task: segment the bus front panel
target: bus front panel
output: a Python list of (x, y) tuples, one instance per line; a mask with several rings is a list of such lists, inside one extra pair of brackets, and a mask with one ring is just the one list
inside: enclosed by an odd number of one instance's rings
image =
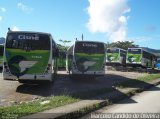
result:
[(87, 74), (92, 74), (97, 73), (102, 74), (102, 72), (104, 73), (105, 57), (105, 52), (104, 45), (103, 43), (91, 42), (77, 42), (75, 45), (75, 53), (74, 51), (75, 64), (73, 65), (75, 70), (74, 72), (76, 73)]
[(117, 63), (119, 63), (120, 55), (119, 56), (120, 52), (119, 54), (119, 49), (115, 48), (109, 48), (107, 49), (106, 58), (106, 64)]
[(141, 64), (142, 56), (142, 50), (141, 49), (137, 49), (131, 48), (132, 49), (128, 49), (126, 61), (127, 64), (132, 64), (130, 65), (134, 64), (132, 65)]
[(4, 73), (7, 73), (17, 77), (19, 79), (27, 78), (27, 77), (32, 79), (33, 77), (34, 79), (38, 78), (38, 75), (42, 75), (46, 73), (47, 74), (51, 68), (51, 64), (49, 64), (51, 45), (50, 46), (51, 41), (49, 35), (44, 34), (32, 33), (25, 33), (21, 32), (19, 33), (8, 33), (6, 43), (5, 56), (5, 68)]

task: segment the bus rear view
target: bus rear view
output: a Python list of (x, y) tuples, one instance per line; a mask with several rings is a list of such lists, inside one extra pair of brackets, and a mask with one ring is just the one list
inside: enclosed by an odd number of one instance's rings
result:
[(111, 66), (122, 66), (120, 65), (125, 66), (126, 64), (126, 50), (119, 48), (107, 48), (106, 57), (106, 65)]
[(46, 33), (32, 32), (15, 32), (9, 31), (11, 32), (8, 32), (5, 45), (5, 51), (4, 68), (3, 73), (4, 79), (18, 79), (20, 83), (26, 80), (47, 80), (52, 81), (52, 64), (53, 66), (52, 57), (52, 39), (51, 35)]
[(142, 54), (142, 49), (140, 48), (128, 48), (127, 55), (127, 57), (126, 62), (128, 66), (140, 67), (141, 66)]
[(104, 75), (105, 73), (105, 48), (104, 43), (91, 41), (76, 41), (74, 45), (70, 48), (68, 49), (67, 58), (68, 56), (67, 61), (71, 62), (67, 64), (70, 66), (67, 66), (70, 71), (72, 76), (94, 76), (92, 77), (99, 75)]

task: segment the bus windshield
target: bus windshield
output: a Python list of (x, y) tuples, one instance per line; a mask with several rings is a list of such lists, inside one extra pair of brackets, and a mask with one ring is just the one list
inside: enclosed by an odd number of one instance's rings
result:
[(75, 53), (85, 53), (92, 54), (99, 53), (97, 54), (105, 53), (104, 43), (103, 45), (103, 43), (91, 42), (77, 42), (75, 45)]
[(107, 49), (107, 53), (119, 53), (119, 49)]
[(133, 54), (141, 54), (141, 49), (128, 49), (128, 53)]
[(50, 39), (49, 35), (44, 34), (30, 33), (23, 33), (19, 32), (21, 33), (9, 33), (6, 41), (6, 48), (20, 49), (28, 51), (33, 50), (50, 50)]

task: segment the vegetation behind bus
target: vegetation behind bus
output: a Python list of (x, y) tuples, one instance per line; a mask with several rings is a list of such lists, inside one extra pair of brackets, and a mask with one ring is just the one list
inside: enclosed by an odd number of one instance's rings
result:
[(126, 50), (129, 48), (140, 47), (132, 41), (119, 41), (110, 43), (109, 42), (106, 44), (106, 48), (111, 48), (115, 47), (120, 48)]
[(65, 68), (66, 66), (66, 52), (59, 51), (59, 55), (57, 59), (58, 67), (59, 68)]
[(68, 46), (65, 44), (72, 42), (68, 40), (64, 40), (60, 39), (59, 41), (63, 44), (57, 44), (57, 46), (59, 50), (59, 55), (57, 60), (58, 66), (58, 68), (65, 68), (66, 66), (66, 52), (69, 47), (70, 46)]

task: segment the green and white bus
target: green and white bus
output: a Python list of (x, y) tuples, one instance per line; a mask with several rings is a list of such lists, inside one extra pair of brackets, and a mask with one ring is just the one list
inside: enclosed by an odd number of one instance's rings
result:
[(3, 75), (4, 79), (18, 79), (19, 83), (38, 82), (42, 81), (46, 82), (50, 82), (53, 81), (57, 71), (57, 60), (58, 52), (56, 44), (51, 35), (52, 34), (46, 33), (37, 32), (23, 31), (8, 31), (4, 48), (4, 60)]
[(71, 76), (71, 77), (75, 77), (80, 76), (90, 77), (94, 78), (96, 76), (100, 75), (104, 75), (105, 73), (105, 44), (101, 42), (91, 41), (75, 41), (74, 45), (73, 45), (67, 50), (66, 59), (66, 70), (68, 71)]
[(129, 66), (136, 67), (149, 68), (153, 68), (155, 67), (156, 57), (154, 53), (150, 52), (148, 48), (147, 49), (145, 48), (128, 48), (127, 52), (126, 65)]
[(3, 58), (4, 48), (4, 44), (0, 44), (0, 68), (3, 68)]
[(126, 50), (119, 48), (107, 48), (106, 55), (106, 65), (114, 66), (121, 65), (125, 66), (126, 64)]

